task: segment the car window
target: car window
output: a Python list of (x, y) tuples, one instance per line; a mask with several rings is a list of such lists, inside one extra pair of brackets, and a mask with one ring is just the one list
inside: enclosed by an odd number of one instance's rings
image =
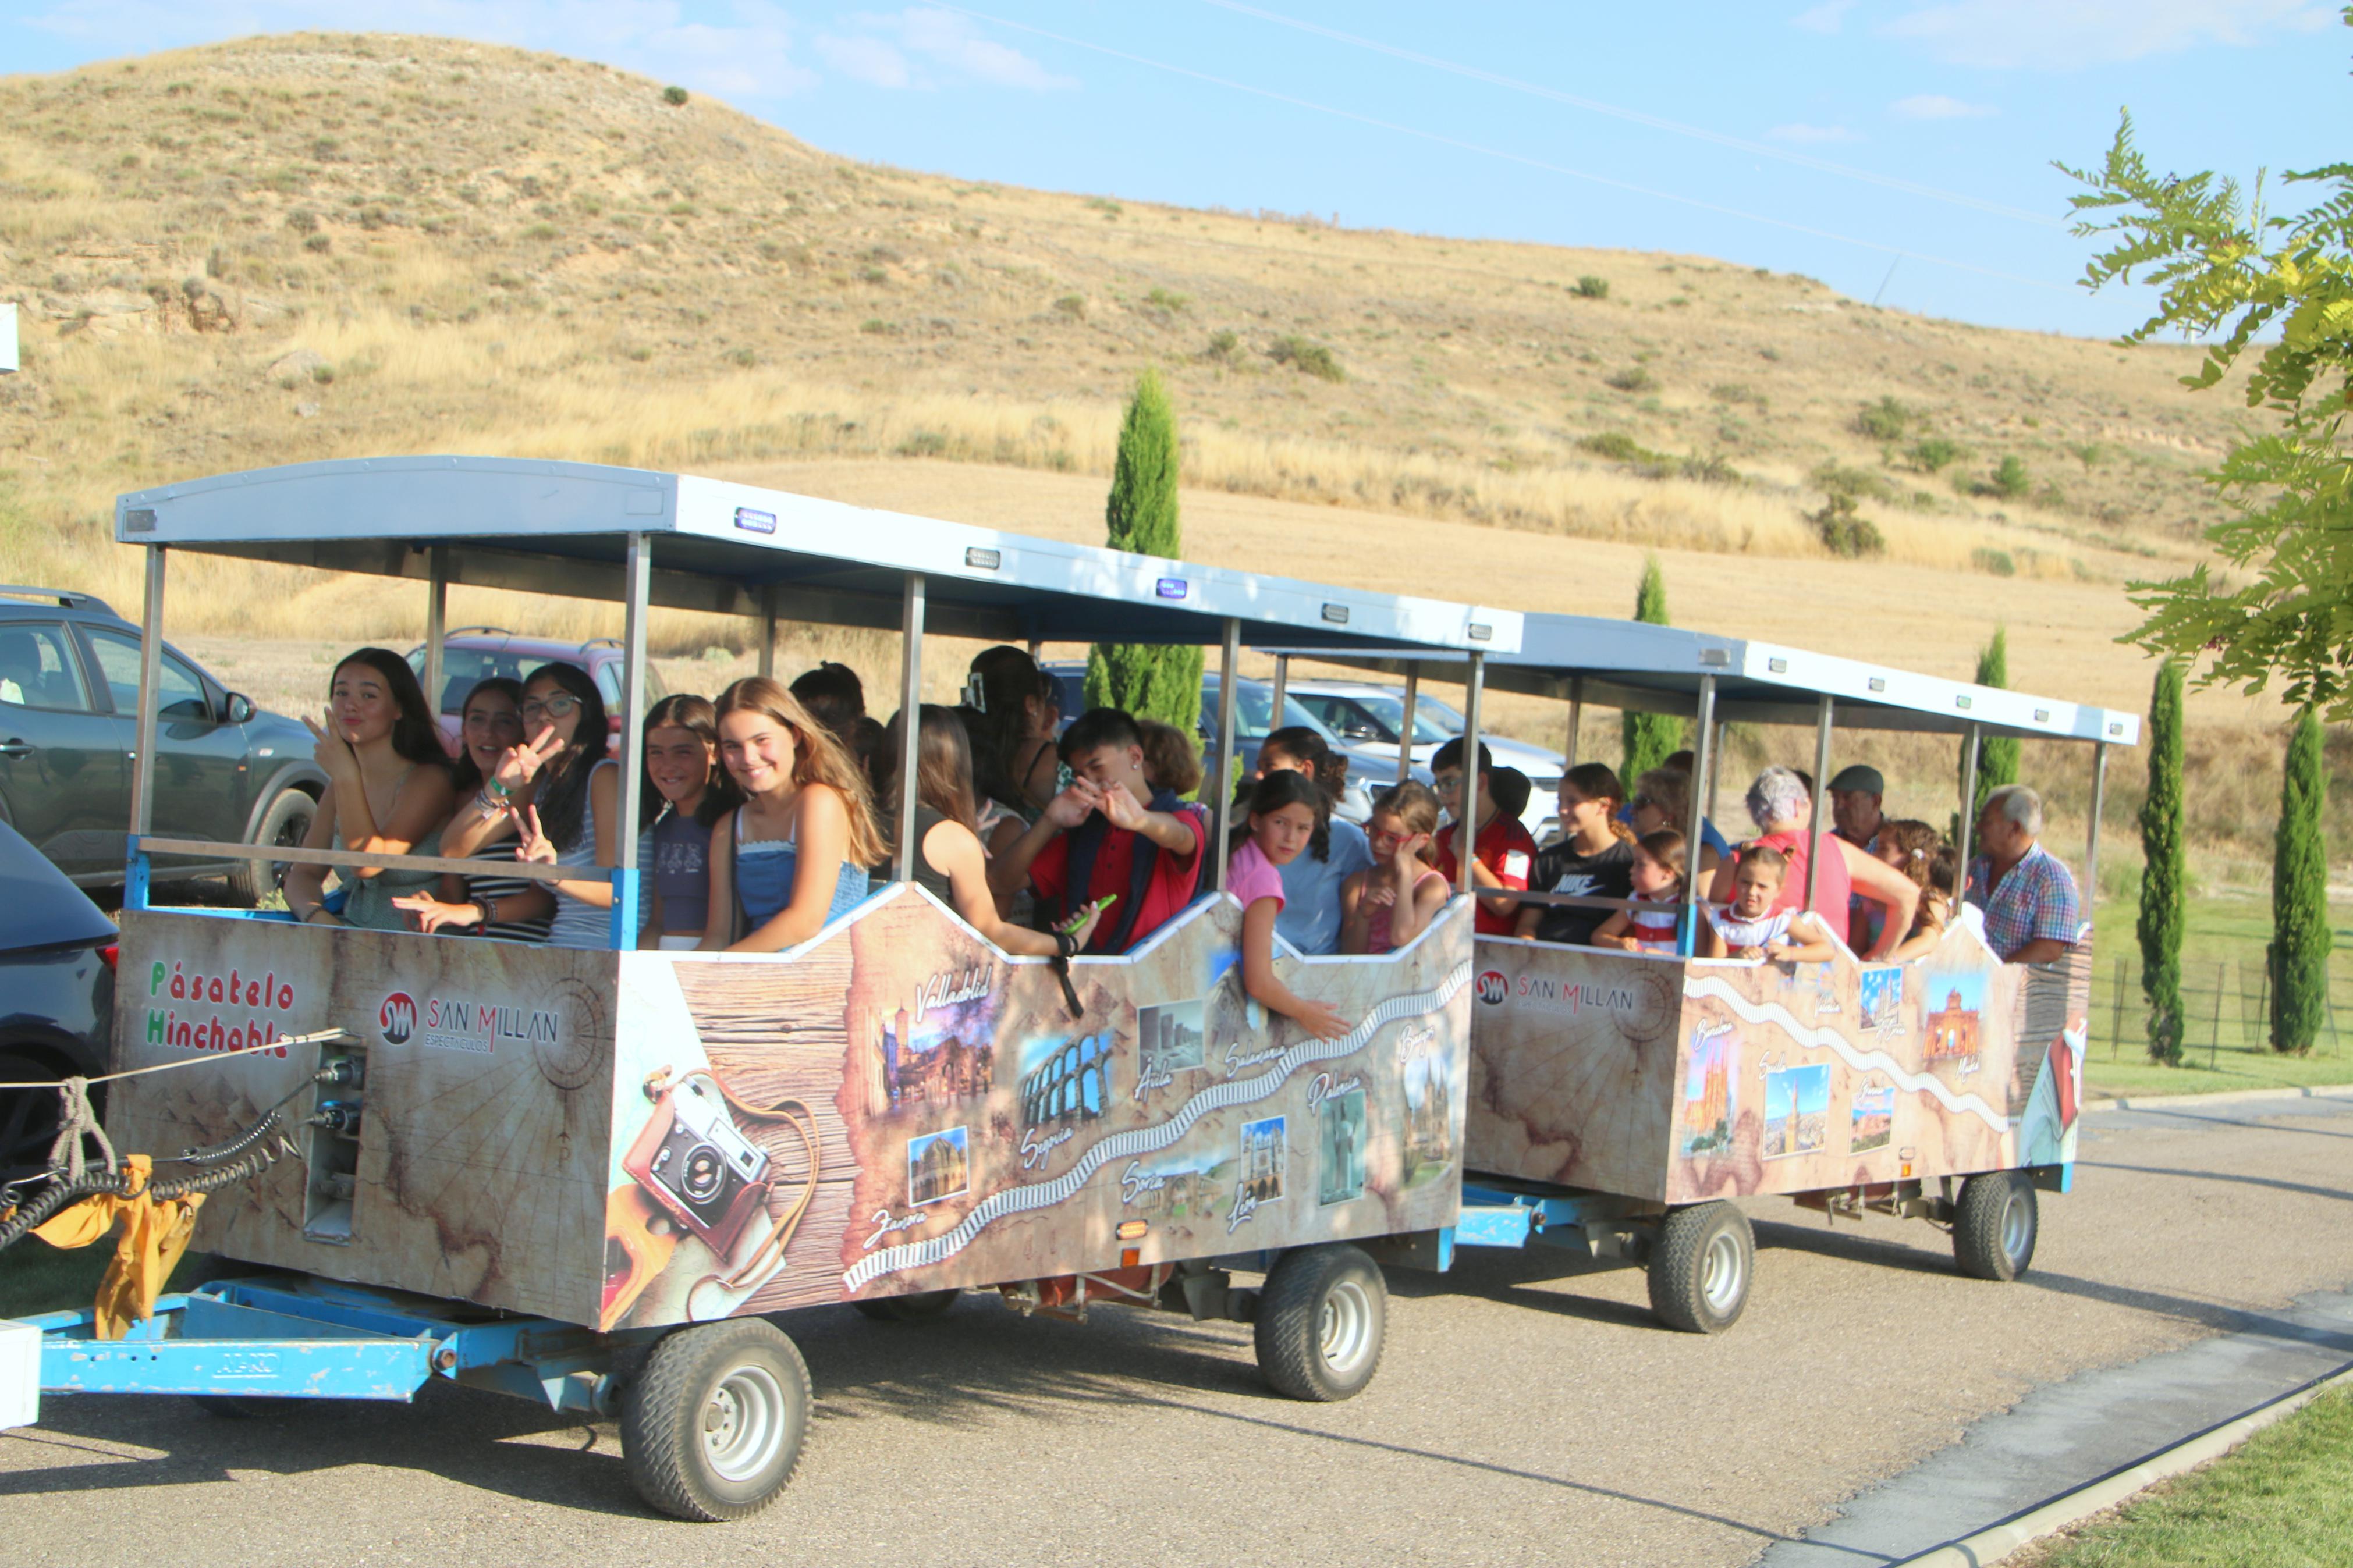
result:
[(90, 707), (63, 627), (56, 625), (11, 625), (0, 626), (0, 703), (54, 710), (88, 711)]
[(599, 693), (604, 700), (608, 714), (620, 710), (622, 697), (619, 677), (621, 666), (617, 661), (599, 664), (594, 671), (594, 679)]
[[(505, 649), (445, 646), (443, 658), (443, 683), (437, 711), (447, 714), (461, 713), (464, 700), (478, 682), (498, 677), (521, 682), (530, 672), (551, 661), (540, 657), (517, 654)], [(425, 655), (420, 648), (407, 656), (412, 668), (422, 678)]]
[[(115, 710), (125, 715), (137, 714), (142, 648), (136, 639), (111, 631), (90, 628), (90, 635), (102, 679), (110, 692)], [(184, 719), (210, 719), (211, 711), (201, 681), (185, 663), (166, 652), (162, 655), (159, 672), (160, 692), (159, 717)]]

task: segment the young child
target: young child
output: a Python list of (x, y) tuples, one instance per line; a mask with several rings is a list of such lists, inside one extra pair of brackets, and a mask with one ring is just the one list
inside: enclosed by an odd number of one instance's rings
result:
[[(1704, 956), (1755, 961), (1809, 963), (1828, 961), (1835, 952), (1835, 945), (1815, 915), (1793, 909), (1774, 909), (1788, 874), (1788, 859), (1777, 849), (1755, 846), (1741, 854), (1734, 875), (1735, 897), (1729, 910), (1710, 908)], [(1808, 935), (1803, 943), (1791, 939), (1800, 930)]]
[(1007, 899), (1026, 882), (1035, 889), (1038, 910), (1048, 919), (1063, 922), (1109, 897), (1105, 916), (1093, 928), (1087, 952), (1104, 955), (1123, 954), (1187, 907), (1198, 887), (1207, 836), (1202, 811), (1164, 791), (1155, 793), (1145, 771), (1142, 735), (1133, 716), (1117, 709), (1096, 709), (1083, 715), (1060, 737), (1060, 756), (1075, 774), (1071, 784), (1051, 798), (1039, 818), (989, 862), (987, 875), (993, 894)]
[(1270, 1012), (1285, 1016), (1316, 1038), (1335, 1039), (1346, 1036), (1351, 1028), (1327, 1004), (1296, 995), (1277, 977), (1273, 962), (1274, 928), (1285, 900), (1281, 870), (1305, 851), (1320, 822), (1319, 789), (1308, 775), (1279, 769), (1258, 780), (1248, 796), (1246, 824), (1235, 832), (1228, 867), (1228, 889), (1244, 909), (1241, 945), (1243, 987), (1249, 995)]
[(1955, 850), (1927, 824), (1904, 819), (1884, 824), (1877, 838), (1880, 858), (1920, 885), (1922, 891), (1911, 929), (1888, 955), (1889, 962), (1905, 962), (1934, 951), (1952, 918), (1957, 883), (1957, 863)]
[(1317, 787), (1319, 823), (1306, 850), (1281, 869), (1286, 900), (1276, 929), (1302, 955), (1323, 956), (1339, 952), (1345, 917), (1343, 892), (1348, 878), (1374, 865), (1365, 831), (1334, 814), (1345, 784), (1346, 760), (1333, 753), (1322, 735), (1303, 726), (1272, 731), (1262, 742), (1256, 763), (1259, 778), (1286, 769), (1309, 778)]
[(1638, 911), (1616, 910), (1594, 931), (1593, 945), (1631, 951), (1673, 953), (1676, 949), (1676, 924), (1686, 885), (1685, 842), (1681, 833), (1660, 828), (1637, 839), (1630, 875), (1632, 899), (1655, 907)]
[(1193, 740), (1175, 726), (1155, 720), (1139, 719), (1136, 725), (1142, 739), (1146, 777), (1153, 789), (1187, 799), (1198, 794), (1204, 775), (1198, 748)]
[(1437, 867), (1433, 840), (1440, 812), (1439, 797), (1427, 786), (1409, 781), (1383, 792), (1375, 801), (1366, 833), (1372, 865), (1350, 876), (1343, 886), (1343, 925), (1340, 952), (1356, 954), (1384, 954), (1411, 942), (1427, 928), (1447, 901), (1451, 886)]

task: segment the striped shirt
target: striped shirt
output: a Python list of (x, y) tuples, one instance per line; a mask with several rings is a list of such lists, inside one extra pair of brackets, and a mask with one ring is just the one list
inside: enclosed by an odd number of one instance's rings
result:
[[(466, 878), (467, 898), (487, 904), (514, 897), (535, 888), (543, 888), (547, 885), (522, 878), (488, 873)], [(548, 936), (553, 911), (527, 920), (501, 920), (483, 928), (470, 928), (478, 934), (515, 942), (543, 942)], [(489, 864), (513, 865), (519, 846), (515, 839), (497, 840), (477, 850), (466, 858)]]

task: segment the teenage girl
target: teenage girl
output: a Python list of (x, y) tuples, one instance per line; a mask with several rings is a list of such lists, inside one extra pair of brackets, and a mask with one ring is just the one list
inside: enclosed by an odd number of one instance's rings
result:
[(1256, 782), (1248, 797), (1246, 825), (1236, 832), (1230, 848), (1226, 886), (1244, 909), (1241, 950), (1243, 983), (1247, 994), (1270, 1011), (1288, 1017), (1316, 1038), (1337, 1039), (1348, 1034), (1352, 1026), (1326, 1004), (1295, 995), (1276, 975), (1273, 960), (1274, 927), (1285, 901), (1281, 869), (1306, 849), (1317, 826), (1320, 795), (1316, 784), (1302, 773), (1277, 770)]
[[(514, 865), (520, 846), (515, 816), (486, 787), (508, 751), (523, 741), (521, 682), (494, 676), (477, 682), (465, 696), (461, 710), (461, 752), (451, 772), (458, 810), (444, 836), (445, 846), (454, 846), (458, 829), (472, 817), (488, 821), (488, 834), (465, 858), (492, 868)], [(431, 933), (448, 931), (533, 942), (545, 941), (555, 906), (546, 884), (487, 869), (478, 876), (443, 876), (437, 894), (424, 891), (394, 900), (395, 905), (413, 916), (419, 930)], [(537, 783), (522, 784), (517, 804), (529, 805)]]
[(1056, 742), (1060, 726), (1059, 687), (1026, 651), (1006, 644), (982, 650), (970, 663), (966, 689), (968, 704), (979, 718), (972, 735), (979, 789), (1031, 822), (1057, 793), (1060, 761)]
[[(1537, 852), (1529, 883), (1531, 889), (1587, 898), (1622, 900), (1631, 896), (1634, 832), (1620, 817), (1626, 794), (1617, 773), (1604, 763), (1593, 763), (1568, 768), (1558, 786), (1557, 800), (1562, 838)], [(1610, 911), (1590, 906), (1529, 904), (1519, 911), (1515, 935), (1548, 942), (1587, 945)]]
[(1685, 841), (1681, 834), (1669, 829), (1657, 829), (1636, 840), (1630, 876), (1632, 900), (1653, 907), (1641, 910), (1616, 910), (1593, 932), (1592, 944), (1633, 952), (1672, 952), (1676, 951), (1676, 926), (1686, 887)]
[[(519, 858), (565, 868), (609, 868), (618, 863), (620, 768), (607, 754), (609, 735), (606, 707), (592, 678), (577, 666), (554, 662), (534, 671), (525, 682), (522, 715), (534, 739), (509, 752), (492, 783), (512, 794), (524, 784), (536, 782), (535, 800), (521, 808)], [(552, 947), (606, 949), (610, 940), (611, 883), (603, 878), (548, 883), (557, 903), (547, 941)]]
[[(866, 776), (838, 739), (815, 721), (784, 686), (768, 678), (752, 677), (732, 683), (715, 704), (720, 756), (744, 804), (718, 820), (711, 837), (709, 900), (702, 950), (774, 953), (808, 940), (831, 920), (855, 907), (867, 895), (871, 867), (882, 860), (887, 847), (874, 818)], [(739, 908), (745, 931), (739, 941), (734, 934)]]
[(1437, 794), (1419, 782), (1408, 782), (1386, 790), (1376, 799), (1366, 829), (1371, 866), (1351, 876), (1343, 886), (1342, 952), (1382, 955), (1411, 942), (1429, 926), (1450, 897), (1446, 879), (1437, 868), (1433, 840), (1440, 815)]
[[(968, 734), (954, 710), (926, 703), (920, 710), (913, 854), (909, 879), (930, 891), (1002, 952), (1018, 955), (1071, 957), (1082, 950), (1103, 911), (1093, 911), (1071, 932), (1043, 932), (1016, 925), (1001, 917), (987, 883), (985, 854), (976, 829), (976, 810)], [(888, 773), (884, 818), (894, 831), (900, 820), (902, 782), (893, 765), (902, 754), (903, 712), (892, 719), (881, 754)]]
[(1305, 774), (1317, 785), (1319, 821), (1308, 848), (1281, 871), (1287, 898), (1277, 930), (1302, 954), (1323, 955), (1339, 952), (1345, 916), (1343, 895), (1346, 879), (1372, 867), (1375, 861), (1364, 830), (1334, 814), (1345, 783), (1346, 759), (1334, 755), (1321, 733), (1302, 725), (1275, 730), (1263, 740), (1257, 762), (1261, 778), (1284, 768)]
[[(442, 855), (441, 832), (455, 804), (447, 757), (417, 677), (405, 659), (386, 649), (364, 647), (334, 668), (322, 723), (303, 718), (314, 737), (314, 758), (329, 777), (303, 847), (388, 855)], [(344, 867), (336, 869), (346, 896), (341, 915), (328, 911), (322, 900), (326, 867), (291, 863), (283, 882), (287, 906), (297, 921), (393, 931), (410, 930), (407, 913), (395, 905), (396, 897), (438, 882), (438, 873)]]
[(638, 861), (646, 875), (642, 887), (640, 947), (681, 952), (698, 947), (706, 928), (710, 900), (710, 845), (713, 824), (736, 803), (732, 779), (718, 764), (718, 741), (714, 706), (701, 695), (681, 694), (664, 698), (647, 714)]

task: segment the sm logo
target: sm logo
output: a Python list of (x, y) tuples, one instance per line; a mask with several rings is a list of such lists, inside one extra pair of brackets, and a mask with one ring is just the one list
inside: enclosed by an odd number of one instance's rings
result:
[(1504, 974), (1500, 971), (1489, 970), (1480, 973), (1476, 982), (1476, 994), (1481, 1003), (1491, 1005), (1501, 1005), (1509, 995), (1509, 984)]
[(415, 1033), (417, 1018), (417, 1003), (406, 993), (396, 992), (388, 994), (382, 1004), (379, 1014), (379, 1029), (387, 1043), (397, 1046), (405, 1043)]

